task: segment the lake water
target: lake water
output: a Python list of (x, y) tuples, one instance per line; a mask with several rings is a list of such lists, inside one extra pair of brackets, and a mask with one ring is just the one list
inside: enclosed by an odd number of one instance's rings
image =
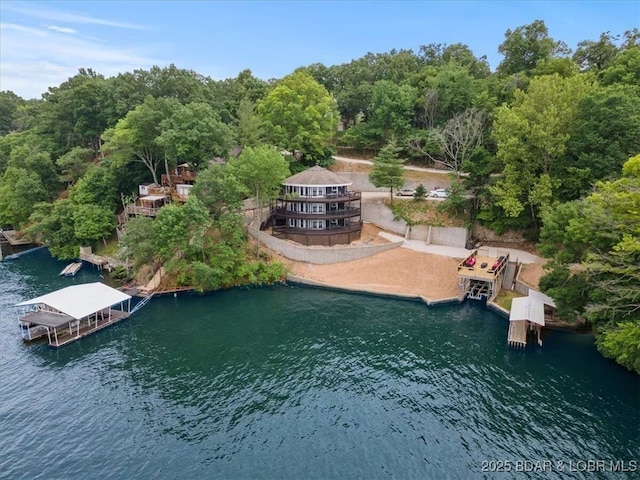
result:
[[(0, 264), (0, 479), (195, 478), (420, 478), (637, 478), (638, 473), (611, 471), (632, 468), (640, 458), (640, 378), (598, 355), (590, 336), (551, 332), (543, 347), (518, 351), (506, 347), (507, 320), (475, 304), (431, 308), (419, 303), (290, 286), (229, 290), (206, 296), (158, 297), (126, 321), (61, 349), (22, 344), (13, 304), (67, 285), (98, 280), (97, 271), (86, 265), (74, 279), (56, 276), (65, 264), (40, 251)], [(543, 471), (522, 473), (536, 467)]]

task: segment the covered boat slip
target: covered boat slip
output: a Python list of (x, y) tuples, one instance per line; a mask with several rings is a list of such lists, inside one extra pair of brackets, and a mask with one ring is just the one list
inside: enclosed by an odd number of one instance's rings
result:
[(129, 316), (131, 311), (131, 296), (98, 282), (71, 286), (24, 302), (19, 303), (15, 306), (19, 311), (19, 320), (25, 340), (31, 340), (40, 336), (46, 335), (50, 346), (60, 347), (115, 323)]
[(553, 311), (555, 308), (555, 304), (551, 298), (540, 292), (530, 289), (529, 296), (525, 297), (514, 298), (512, 302), (509, 320), (508, 345), (519, 348), (525, 348), (528, 342), (528, 337), (533, 336), (538, 345), (542, 346), (541, 331), (546, 324), (545, 317), (547, 317), (546, 310)]

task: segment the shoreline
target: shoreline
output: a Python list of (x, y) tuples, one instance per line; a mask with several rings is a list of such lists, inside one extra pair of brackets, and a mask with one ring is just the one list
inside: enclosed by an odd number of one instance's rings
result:
[(448, 297), (436, 299), (430, 299), (421, 295), (408, 294), (399, 292), (393, 292), (354, 287), (340, 286), (301, 277), (296, 275), (287, 274), (286, 282), (291, 284), (343, 292), (377, 296), (378, 297), (383, 297), (402, 300), (417, 301), (425, 304), (428, 306), (436, 306), (445, 304), (462, 303), (457, 297)]

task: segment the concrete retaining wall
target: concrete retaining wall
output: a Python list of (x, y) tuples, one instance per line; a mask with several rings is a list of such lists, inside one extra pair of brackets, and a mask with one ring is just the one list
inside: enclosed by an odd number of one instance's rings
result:
[(468, 237), (468, 230), (463, 227), (441, 227), (422, 225), (414, 225), (409, 228), (405, 220), (399, 219), (395, 219), (394, 215), (388, 207), (381, 199), (363, 200), (362, 215), (364, 221), (372, 223), (385, 230), (401, 235), (406, 236), (407, 239), (423, 241), (429, 244), (440, 245), (465, 248)]
[(436, 245), (441, 245), (465, 248), (468, 237), (468, 229), (461, 227), (431, 227), (430, 239), (428, 239), (428, 243)]
[(389, 208), (385, 205), (381, 199), (375, 199), (367, 200), (363, 199), (362, 206), (362, 217), (364, 221), (372, 223), (385, 230), (404, 236), (407, 229), (407, 223), (403, 220), (398, 218), (394, 220), (394, 215)]
[(306, 246), (294, 243), (289, 241), (276, 238), (251, 226), (248, 229), (250, 235), (269, 248), (292, 260), (306, 262), (314, 264), (328, 264), (344, 262), (366, 257), (401, 246), (403, 242), (397, 242), (379, 245), (352, 245), (327, 247), (323, 246)]
[(352, 293), (372, 295), (379, 297), (383, 297), (410, 300), (411, 301), (420, 301), (429, 306), (434, 306), (446, 304), (461, 303), (458, 298), (448, 298), (436, 300), (432, 300), (426, 297), (409, 294), (405, 294), (394, 292), (393, 293), (359, 288), (340, 287), (292, 275), (287, 275), (287, 281), (289, 282), (308, 286), (312, 287)]

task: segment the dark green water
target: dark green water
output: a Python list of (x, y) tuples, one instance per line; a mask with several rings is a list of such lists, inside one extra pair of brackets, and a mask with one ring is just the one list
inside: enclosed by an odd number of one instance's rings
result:
[[(64, 263), (54, 261), (43, 250), (0, 265), (0, 478), (54, 478), (75, 479), (114, 478), (434, 478), (637, 478), (637, 473), (613, 473), (608, 462), (640, 460), (640, 379), (597, 355), (591, 337), (552, 332), (542, 347), (519, 352), (506, 347), (507, 320), (473, 304), (432, 308), (416, 303), (288, 286), (248, 290), (239, 289), (203, 296), (157, 298), (125, 322), (56, 351), (43, 345), (23, 346), (12, 304), (70, 284), (94, 281), (98, 274), (86, 265), (75, 279), (56, 277)], [(569, 472), (569, 462), (606, 460), (605, 468), (599, 472)], [(554, 466), (541, 473), (519, 473), (517, 461), (552, 461)], [(507, 461), (511, 472), (491, 472), (496, 466), (488, 461)], [(558, 471), (556, 462), (564, 462), (565, 472)]]

